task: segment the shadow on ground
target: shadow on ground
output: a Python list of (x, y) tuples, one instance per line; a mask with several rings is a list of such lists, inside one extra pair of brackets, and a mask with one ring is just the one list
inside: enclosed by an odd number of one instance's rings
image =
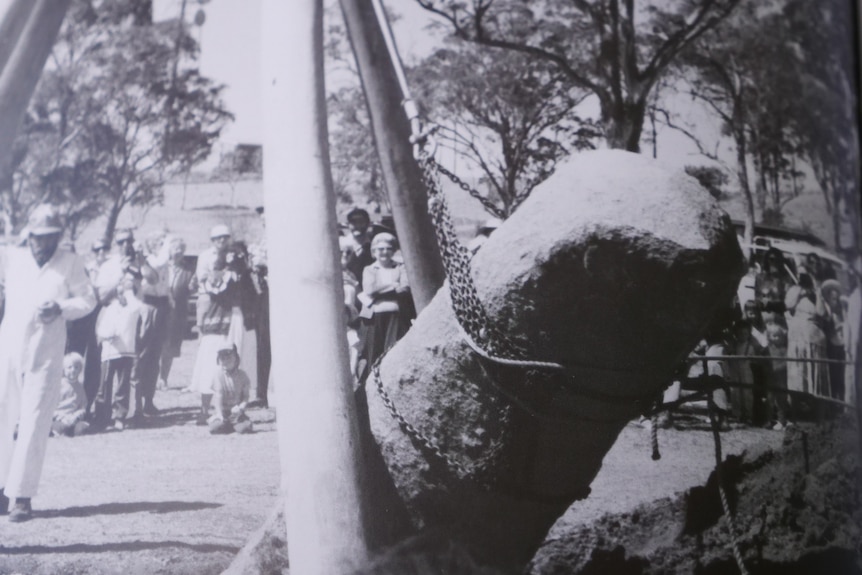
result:
[(239, 547), (227, 545), (207, 544), (192, 544), (180, 541), (132, 541), (126, 542), (95, 544), (76, 544), (52, 546), (44, 545), (36, 545), (16, 547), (7, 547), (0, 545), (0, 555), (37, 555), (55, 553), (90, 553), (113, 552), (129, 552), (171, 548), (178, 548), (196, 552), (207, 553), (225, 552), (234, 554), (239, 551)]
[(95, 515), (118, 515), (136, 513), (157, 513), (155, 514), (189, 511), (195, 511), (223, 507), (218, 503), (177, 501), (165, 501), (161, 502), (143, 502), (111, 503), (89, 506), (72, 507), (55, 510), (40, 510), (34, 512), (34, 516), (42, 518), (75, 517), (87, 517)]

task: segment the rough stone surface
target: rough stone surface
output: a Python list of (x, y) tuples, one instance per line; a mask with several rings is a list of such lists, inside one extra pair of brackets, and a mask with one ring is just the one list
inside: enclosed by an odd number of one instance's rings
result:
[[(502, 367), (478, 359), (460, 336), (446, 288), (440, 291), (402, 341), (384, 359), (381, 370), (384, 387), (402, 416), (462, 467), (462, 471), (453, 470), (407, 436), (383, 404), (370, 380), (367, 391), (370, 428), (383, 462), (374, 484), (392, 482), (414, 528), (445, 532), (485, 562), (513, 572), (521, 569), (534, 553), (551, 524), (576, 498), (583, 497), (625, 421), (645, 410), (656, 393), (665, 386), (675, 365), (693, 346), (719, 306), (729, 303), (742, 271), (742, 259), (730, 221), (695, 180), (680, 172), (670, 172), (643, 156), (617, 151), (580, 154), (542, 185), (485, 244), (473, 260), (473, 274), (480, 297), (497, 326), (536, 358), (567, 365), (571, 380), (546, 371), (527, 375), (520, 368)], [(377, 519), (392, 524), (399, 511), (392, 502)]]

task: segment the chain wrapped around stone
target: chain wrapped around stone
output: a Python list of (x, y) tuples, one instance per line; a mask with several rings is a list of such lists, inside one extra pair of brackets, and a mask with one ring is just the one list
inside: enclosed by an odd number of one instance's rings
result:
[(512, 342), (492, 326), (476, 290), (471, 274), (470, 255), (465, 246), (457, 239), (445, 198), (437, 175), (439, 166), (431, 155), (423, 152), (420, 156), (419, 162), (429, 198), (429, 210), (449, 283), (449, 291), (453, 309), (459, 324), (465, 333), (489, 355), (512, 360), (522, 359), (523, 355)]
[(489, 485), (483, 484), (475, 479), (465, 467), (457, 461), (448, 456), (429, 438), (407, 421), (397, 408), (385, 389), (380, 374), (381, 357), (373, 365), (371, 371), (377, 392), (386, 408), (402, 429), (412, 440), (416, 442), (428, 453), (446, 465), (449, 470), (462, 478), (471, 479), (478, 485), (487, 489)]

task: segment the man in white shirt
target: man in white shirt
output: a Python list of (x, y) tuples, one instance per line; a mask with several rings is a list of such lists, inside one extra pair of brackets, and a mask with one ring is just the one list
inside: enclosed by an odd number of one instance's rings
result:
[[(82, 261), (76, 254), (58, 248), (63, 229), (59, 214), (53, 206), (41, 205), (32, 212), (26, 231), (27, 245), (22, 247), (6, 247), (0, 256), (0, 283), (4, 288), (7, 302), (4, 319), (0, 328), (0, 515), (7, 512), (10, 499), (14, 498), (15, 502), (8, 519), (13, 522), (31, 519), (31, 498), (36, 494), (44, 460), (54, 410), (59, 400), (66, 336), (66, 322), (85, 316), (96, 306), (96, 300)], [(17, 441), (12, 439), (16, 421), (18, 425)]]

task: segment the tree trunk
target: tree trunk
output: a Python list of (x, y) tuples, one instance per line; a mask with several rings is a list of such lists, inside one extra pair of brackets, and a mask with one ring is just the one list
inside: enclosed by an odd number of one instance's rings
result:
[(120, 214), (123, 208), (122, 203), (118, 200), (113, 203), (108, 213), (108, 216), (105, 228), (104, 237), (105, 241), (110, 245), (114, 235)]
[[(285, 510), (290, 568), (292, 575), (345, 575), (353, 572), (368, 558), (364, 530), (365, 505), (361, 495), (358, 427), (347, 348), (342, 275), (336, 233), (335, 199), (330, 170), (323, 62), (323, 0), (307, 0), (287, 3), (282, 0), (264, 0), (262, 12), (262, 84), (267, 122), (264, 140), (264, 191), (268, 222), (267, 237), (271, 255), (287, 245), (298, 249), (289, 257), (269, 257), (269, 276), (273, 294), (280, 294), (271, 300), (272, 324), (283, 328), (272, 330), (273, 364), (283, 485), (286, 492)], [(298, 316), (314, 319), (313, 329), (299, 329), (296, 320)]]
[(604, 128), (606, 141), (609, 148), (623, 150), (638, 153), (640, 152), (640, 141), (646, 114), (646, 98), (628, 100), (622, 103), (610, 101), (601, 102), (601, 117)]
[(748, 247), (744, 253), (748, 260), (753, 255), (751, 246), (753, 241), (755, 218), (754, 200), (751, 190), (748, 175), (747, 164), (746, 135), (745, 137), (744, 127), (737, 126), (734, 130), (734, 137), (736, 148), (737, 174), (745, 205), (744, 232), (743, 238)]

